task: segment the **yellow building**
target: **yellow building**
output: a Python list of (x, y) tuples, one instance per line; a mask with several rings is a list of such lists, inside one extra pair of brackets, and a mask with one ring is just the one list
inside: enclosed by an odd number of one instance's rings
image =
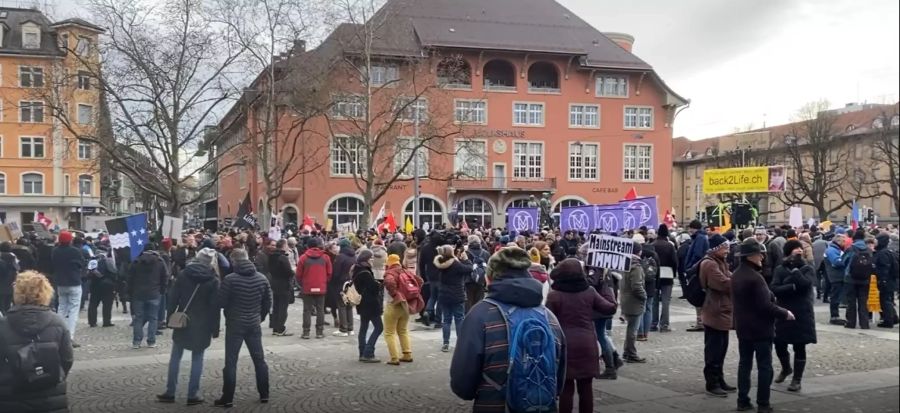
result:
[[(74, 139), (72, 131), (84, 128), (96, 128), (99, 110), (99, 94), (94, 80), (100, 61), (96, 45), (103, 29), (80, 19), (69, 19), (53, 23), (38, 10), (0, 7), (0, 220), (27, 224), (35, 220), (39, 212), (61, 228), (78, 227), (82, 208), (85, 214), (100, 213), (99, 150), (94, 145)], [(59, 108), (55, 117), (53, 107)]]

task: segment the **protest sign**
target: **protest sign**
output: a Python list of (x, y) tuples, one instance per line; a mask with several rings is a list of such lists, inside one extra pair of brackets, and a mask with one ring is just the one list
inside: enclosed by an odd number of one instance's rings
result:
[(562, 231), (572, 231), (588, 233), (595, 228), (594, 222), (595, 218), (595, 206), (591, 205), (583, 205), (572, 207), (561, 207), (560, 227)]
[(162, 236), (165, 238), (169, 238), (175, 240), (180, 238), (183, 231), (183, 219), (169, 216), (164, 216), (163, 220), (162, 229)]
[(507, 230), (519, 232), (529, 231), (535, 234), (538, 230), (539, 216), (539, 208), (507, 208)]
[(591, 234), (588, 247), (587, 262), (587, 266), (597, 268), (603, 268), (616, 271), (626, 271), (630, 269), (634, 243), (633, 239), (608, 236), (610, 235)]

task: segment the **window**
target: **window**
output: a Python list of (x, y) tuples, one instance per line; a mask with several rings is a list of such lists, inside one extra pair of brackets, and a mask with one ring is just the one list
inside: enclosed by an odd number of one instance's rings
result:
[(67, 33), (63, 33), (59, 35), (58, 42), (58, 47), (63, 51), (67, 53), (69, 48), (68, 44), (69, 34)]
[(507, 206), (507, 210), (511, 208), (524, 208), (528, 207), (529, 199), (525, 198), (520, 198), (522, 199), (518, 199), (510, 201)]
[(544, 122), (544, 103), (514, 103), (513, 124), (515, 125), (528, 126), (543, 126)]
[(83, 140), (78, 140), (78, 160), (88, 160), (92, 158), (92, 145), (90, 142)]
[(43, 102), (37, 101), (22, 101), (20, 104), (20, 122), (27, 123), (42, 123), (44, 120), (44, 113)]
[(20, 87), (44, 87), (44, 82), (43, 70), (41, 67), (23, 66), (19, 66), (19, 73)]
[(428, 102), (423, 98), (416, 99), (414, 100), (410, 98), (399, 98), (396, 105), (397, 109), (401, 111), (399, 119), (405, 121), (415, 121), (422, 122), (428, 120)]
[(0, 173), (0, 194), (6, 194), (6, 174), (1, 172)]
[(599, 160), (599, 144), (594, 144), (573, 143), (569, 145), (569, 180), (597, 180), (599, 175), (598, 158)]
[(371, 76), (369, 76), (369, 81), (372, 86), (381, 86), (399, 80), (399, 71), (397, 65), (371, 65)]
[(78, 108), (77, 114), (78, 118), (78, 123), (84, 125), (88, 125), (92, 123), (93, 119), (93, 106), (82, 104), (78, 104), (77, 108)]
[(360, 174), (365, 170), (365, 146), (361, 144), (358, 138), (353, 138), (345, 136), (336, 136), (332, 139), (331, 154), (331, 174), (338, 176), (352, 176)]
[(44, 137), (20, 137), (20, 158), (44, 158)]
[(471, 198), (462, 201), (457, 204), (457, 215), (460, 219), (464, 219), (470, 228), (477, 228), (482, 226), (491, 228), (493, 216), (493, 208), (489, 202), (481, 198)]
[(514, 143), (513, 164), (513, 179), (539, 179), (543, 177), (543, 143), (537, 142), (521, 142)]
[(412, 221), (414, 226), (421, 229), (427, 223), (430, 228), (438, 228), (443, 226), (443, 211), (439, 202), (432, 198), (424, 197), (420, 197), (418, 207), (419, 211), (419, 222), (416, 222), (414, 216), (414, 201), (407, 202), (404, 212), (403, 223), (408, 218)]
[(601, 75), (596, 78), (596, 97), (628, 97), (628, 76), (605, 75)]
[(89, 175), (79, 175), (79, 194), (87, 196), (92, 196), (93, 181), (93, 177)]
[[(428, 148), (417, 142), (415, 138), (398, 138), (396, 153), (394, 157), (394, 168), (395, 172), (403, 168), (401, 175), (409, 177), (415, 176), (416, 171), (422, 177), (427, 177), (429, 168), (428, 165)], [(415, 158), (413, 158), (413, 152), (415, 149)], [(405, 168), (403, 166), (408, 162)]]
[(569, 107), (570, 110), (569, 127), (580, 127), (595, 128), (599, 127), (599, 106), (595, 105), (588, 105), (574, 104)]
[(467, 140), (469, 141), (457, 141), (455, 145), (456, 149), (454, 161), (455, 163), (454, 170), (457, 175), (463, 178), (476, 179), (483, 179), (487, 177), (487, 143), (484, 141)]
[(327, 218), (332, 219), (335, 225), (355, 222), (358, 223), (365, 212), (363, 201), (357, 198), (348, 196), (339, 198), (333, 201), (328, 205), (327, 212)]
[(648, 107), (625, 107), (624, 116), (624, 127), (634, 129), (651, 129), (653, 126), (653, 109)]
[(78, 84), (77, 85), (78, 89), (85, 90), (90, 90), (91, 86), (90, 73), (86, 71), (79, 71), (77, 75), (77, 80)]
[(28, 23), (22, 26), (22, 44), (23, 48), (28, 49), (36, 49), (40, 48), (41, 38), (41, 32), (40, 27), (32, 23)]
[(460, 123), (473, 124), (486, 124), (487, 120), (487, 103), (484, 101), (460, 100), (455, 100), (455, 121)]
[(83, 37), (79, 37), (75, 48), (75, 52), (80, 56), (88, 56), (90, 52), (91, 47), (91, 43), (90, 39)]
[(44, 191), (43, 186), (43, 175), (36, 173), (26, 173), (22, 175), (22, 194), (27, 195), (42, 195)]
[(66, 196), (70, 196), (70, 187), (71, 189), (70, 183), (71, 183), (69, 174), (65, 174), (64, 177), (64, 188), (63, 188), (65, 197)]
[(640, 181), (647, 182), (652, 180), (652, 145), (644, 145), (626, 144), (624, 147), (624, 181)]
[(332, 116), (342, 118), (363, 119), (366, 115), (365, 104), (362, 97), (358, 96), (341, 96), (339, 97), (335, 97), (335, 101), (332, 107)]

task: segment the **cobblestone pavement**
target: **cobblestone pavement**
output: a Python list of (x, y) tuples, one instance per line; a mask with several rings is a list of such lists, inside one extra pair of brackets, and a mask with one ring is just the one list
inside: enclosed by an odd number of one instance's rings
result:
[[(271, 403), (258, 404), (252, 364), (244, 349), (239, 362), (238, 385), (233, 412), (470, 412), (470, 403), (457, 399), (449, 389), (448, 369), (451, 355), (440, 351), (440, 332), (415, 324), (412, 334), (415, 362), (397, 367), (380, 364), (360, 364), (356, 359), (356, 337), (301, 340), (297, 337), (274, 337), (264, 328), (264, 344), (270, 369)], [(70, 406), (73, 412), (184, 412), (216, 411), (209, 404), (220, 395), (225, 341), (216, 338), (206, 354), (201, 390), (207, 405), (184, 407), (190, 356), (186, 354), (182, 363), (177, 404), (158, 404), (153, 396), (164, 390), (171, 340), (169, 330), (158, 339), (158, 349), (131, 350), (127, 315), (114, 311), (115, 328), (88, 328), (83, 312), (75, 340), (83, 346), (76, 350), (76, 362), (69, 379)], [(787, 393), (784, 385), (773, 385), (773, 402), (779, 411), (802, 412), (900, 412), (898, 389), (900, 382), (900, 336), (897, 329), (852, 330), (827, 325), (827, 306), (818, 305), (818, 344), (807, 347), (809, 363), (802, 394)], [(624, 366), (617, 381), (594, 381), (595, 412), (721, 412), (734, 410), (736, 398), (714, 399), (703, 395), (702, 368), (703, 333), (684, 332), (695, 312), (683, 300), (673, 300), (672, 333), (651, 335), (649, 341), (638, 343), (638, 352), (649, 360), (646, 364)], [(725, 370), (730, 382), (736, 382), (737, 341), (733, 333)], [(290, 308), (288, 331), (300, 333), (301, 306), (299, 302)], [(612, 333), (617, 346), (622, 347), (624, 326), (616, 322)], [(381, 339), (375, 354), (385, 360), (387, 352)]]

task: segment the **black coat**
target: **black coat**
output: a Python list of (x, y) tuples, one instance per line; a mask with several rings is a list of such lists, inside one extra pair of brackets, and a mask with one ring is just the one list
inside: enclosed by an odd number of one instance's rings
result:
[(470, 279), (473, 270), (471, 262), (464, 258), (464, 262), (454, 257), (447, 260), (441, 260), (441, 256), (434, 259), (434, 266), (441, 271), (439, 286), (438, 302), (442, 304), (455, 304), (464, 303), (466, 300), (465, 282)]
[(17, 258), (19, 262), (19, 267), (20, 271), (35, 270), (36, 268), (36, 262), (33, 253), (27, 246), (17, 245), (12, 248), (12, 252)]
[(381, 316), (383, 312), (383, 290), (382, 285), (375, 280), (371, 267), (357, 264), (353, 267), (352, 274), (353, 285), (361, 296), (360, 304), (356, 306), (358, 314), (362, 317), (372, 318)]
[(57, 386), (46, 390), (30, 392), (14, 389), (11, 367), (0, 359), (0, 412), (67, 412), (68, 404), (65, 378), (74, 363), (73, 349), (69, 333), (62, 319), (47, 307), (41, 306), (13, 306), (7, 314), (5, 319), (0, 319), (0, 351), (7, 353), (14, 352), (31, 341), (32, 337), (39, 337), (35, 341), (56, 343), (58, 347), (63, 379)]
[(293, 290), (291, 286), (291, 282), (295, 274), (291, 267), (290, 260), (285, 251), (277, 250), (268, 256), (268, 266), (270, 273), (271, 287), (273, 295), (284, 296), (289, 296), (293, 295)]
[(16, 257), (11, 253), (2, 252), (0, 255), (0, 295), (7, 295), (11, 296), (13, 293), (13, 284), (18, 274), (19, 270), (16, 261)]
[(775, 322), (775, 336), (777, 341), (793, 344), (812, 344), (817, 342), (815, 323), (814, 303), (815, 295), (814, 286), (817, 280), (813, 268), (801, 260), (800, 264), (795, 264), (786, 259), (783, 264), (775, 269), (771, 288), (776, 297), (778, 305), (792, 312), (797, 320), (789, 321), (780, 319)]
[(734, 325), (739, 340), (753, 341), (772, 340), (775, 335), (774, 327), (776, 319), (785, 319), (788, 311), (776, 305), (774, 295), (768, 286), (761, 272), (762, 268), (757, 267), (747, 261), (743, 261), (732, 275), (732, 296)]
[[(678, 266), (678, 255), (675, 246), (666, 239), (660, 238), (651, 243), (658, 257), (660, 267), (668, 267), (672, 268), (673, 274), (677, 272)], [(658, 285), (662, 286), (669, 285), (673, 285), (674, 279), (658, 279)]]
[(331, 307), (337, 307), (343, 304), (340, 294), (343, 288), (344, 283), (351, 279), (351, 269), (355, 262), (355, 252), (351, 247), (347, 246), (341, 248), (339, 254), (334, 258), (332, 269), (332, 276), (327, 285), (326, 294), (326, 306)]
[(185, 311), (189, 318), (187, 327), (173, 330), (173, 341), (180, 346), (191, 351), (203, 351), (211, 345), (211, 336), (218, 335), (220, 322), (220, 312), (216, 302), (216, 298), (220, 283), (217, 276), (211, 267), (197, 262), (190, 262), (176, 279), (169, 293), (167, 304), (169, 314), (179, 311)]
[(55, 285), (60, 286), (81, 286), (82, 280), (87, 263), (83, 255), (83, 251), (70, 245), (61, 245), (52, 250), (52, 266)]
[(159, 298), (164, 290), (169, 278), (168, 269), (162, 257), (153, 251), (144, 251), (130, 267), (128, 283), (129, 295), (133, 300), (151, 300)]

